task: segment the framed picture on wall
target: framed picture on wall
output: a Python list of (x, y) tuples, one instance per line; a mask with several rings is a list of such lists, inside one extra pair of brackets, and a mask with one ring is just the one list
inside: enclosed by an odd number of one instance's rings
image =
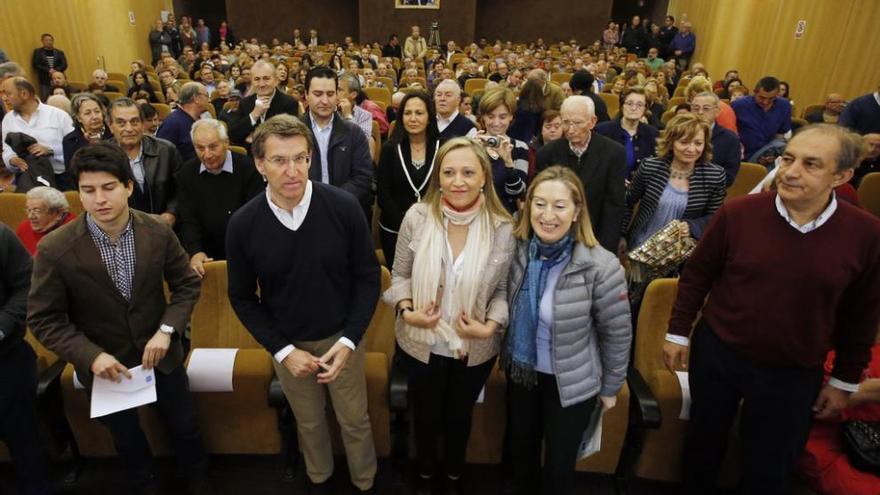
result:
[(440, 9), (440, 0), (395, 0), (395, 8), (402, 9)]

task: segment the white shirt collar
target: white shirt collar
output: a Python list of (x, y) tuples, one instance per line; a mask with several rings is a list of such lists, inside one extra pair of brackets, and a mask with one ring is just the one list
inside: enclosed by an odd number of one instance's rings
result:
[(304, 221), (309, 208), (313, 190), (312, 181), (308, 179), (303, 196), (298, 205), (289, 211), (276, 205), (271, 198), (270, 188), (267, 185), (266, 192), (266, 198), (270, 209), (282, 225), (288, 229), (293, 231), (297, 231)]
[(438, 129), (441, 131), (448, 127), (452, 122), (458, 115), (459, 111), (456, 109), (449, 118), (443, 118), (438, 115), (437, 118), (438, 125)]
[(836, 198), (836, 193), (832, 190), (831, 201), (824, 211), (819, 214), (814, 220), (803, 225), (798, 225), (791, 217), (783, 202), (778, 194), (776, 195), (775, 202), (777, 210), (780, 215), (790, 226), (802, 233), (805, 234), (817, 229), (829, 220), (836, 211), (838, 204)]
[(331, 128), (333, 124), (335, 116), (335, 112), (331, 114), (331, 118), (326, 126), (322, 127), (318, 124), (317, 120), (314, 115), (310, 111), (309, 115), (311, 122), (313, 132), (317, 133), (321, 131), (325, 131), (327, 129)]
[[(232, 152), (227, 149), (225, 160), (220, 173), (227, 172), (231, 174), (233, 173), (233, 167)], [(203, 162), (200, 165), (199, 174), (204, 173), (211, 173), (207, 169)]]
[(880, 92), (874, 92), (873, 95), (876, 102), (880, 105)]

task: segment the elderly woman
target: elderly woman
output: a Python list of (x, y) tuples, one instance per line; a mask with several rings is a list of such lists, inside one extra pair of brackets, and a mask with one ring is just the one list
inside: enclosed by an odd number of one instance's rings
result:
[(70, 168), (71, 160), (75, 152), (87, 144), (99, 142), (113, 137), (106, 123), (106, 111), (100, 100), (94, 95), (90, 93), (78, 93), (71, 101), (71, 117), (76, 125), (73, 131), (64, 136), (62, 142), (65, 167)]
[(626, 204), (630, 217), (637, 203), (638, 212), (631, 222), (626, 222), (625, 235), (630, 248), (636, 248), (673, 220), (682, 220), (686, 225), (686, 233), (698, 240), (710, 219), (723, 202), (726, 192), (724, 168), (712, 163), (711, 133), (708, 125), (695, 115), (689, 113), (672, 117), (657, 142), (656, 157), (645, 159), (633, 176), (632, 182), (626, 194)]
[(526, 191), (528, 176), (528, 145), (521, 140), (513, 139), (507, 135), (516, 107), (516, 100), (512, 89), (497, 87), (486, 91), (479, 101), (479, 120), (484, 130), (477, 133), (477, 139), (484, 144), (491, 160), (493, 182), (497, 194), (509, 212), (515, 212), (517, 208), (516, 200)]
[(38, 242), (47, 234), (74, 219), (75, 215), (69, 212), (69, 204), (64, 194), (60, 191), (51, 187), (39, 186), (28, 190), (26, 197), (26, 213), (27, 217), (18, 227), (16, 232), (18, 237), (31, 255), (35, 255)]
[(645, 123), (648, 100), (645, 90), (641, 87), (632, 87), (624, 90), (619, 99), (621, 111), (619, 119), (600, 123), (595, 128), (597, 132), (619, 143), (624, 147), (626, 154), (626, 179), (629, 180), (641, 160), (654, 154), (655, 147), (658, 131), (655, 127)]
[(435, 159), (439, 146), (438, 134), (435, 124), (435, 115), (430, 95), (424, 92), (415, 92), (406, 95), (402, 102), (398, 125), (394, 128), (388, 141), (383, 144), (376, 174), (376, 185), (377, 199), (380, 211), (380, 239), (387, 267), (393, 266), (399, 229), (406, 213), (413, 204), (421, 200), (428, 193), (428, 184), (435, 166)]
[[(553, 166), (538, 174), (530, 186), (514, 234), (517, 240), (508, 282), (508, 302), (511, 309), (510, 326), (502, 346), (501, 363), (508, 379), (508, 429), (517, 494), (572, 494), (578, 448), (596, 408), (611, 409), (615, 404), (617, 395), (625, 380), (632, 335), (626, 291), (624, 272), (616, 256), (600, 246), (593, 233), (583, 187), (574, 171), (564, 166)], [(543, 440), (543, 477), (541, 474)]]
[(383, 298), (397, 309), (396, 335), (408, 376), (413, 401), (415, 434), (419, 473), (416, 493), (429, 495), (435, 470), (438, 435), (443, 434), (446, 493), (462, 493), (461, 483), (473, 407), (494, 364), (508, 316), (507, 275), (513, 241), (511, 219), (492, 185), (491, 161), (484, 147), (468, 138), (454, 138), (440, 148), (426, 197), (409, 209), (400, 228), (392, 277), (392, 285)]

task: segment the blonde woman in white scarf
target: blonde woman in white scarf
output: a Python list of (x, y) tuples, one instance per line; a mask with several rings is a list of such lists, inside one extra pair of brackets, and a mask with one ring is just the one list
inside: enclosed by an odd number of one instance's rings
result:
[(491, 161), (483, 146), (469, 138), (454, 138), (440, 148), (428, 191), (424, 199), (409, 209), (401, 225), (396, 249), (391, 288), (384, 295), (385, 300), (397, 308), (396, 337), (403, 354), (413, 400), (416, 443), (419, 471), (415, 491), (419, 495), (431, 493), (436, 469), (435, 453), (439, 436), (444, 435), (444, 481), (446, 493), (461, 493), (461, 478), (473, 406), (496, 360), (503, 330), (508, 320), (506, 280), (513, 247), (512, 220), (496, 194), (491, 175)]

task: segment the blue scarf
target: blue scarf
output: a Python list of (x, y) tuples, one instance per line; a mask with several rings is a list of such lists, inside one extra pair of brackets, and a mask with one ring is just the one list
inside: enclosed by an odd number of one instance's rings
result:
[(545, 244), (533, 235), (528, 248), (528, 263), (520, 289), (515, 299), (510, 327), (506, 337), (505, 347), (502, 354), (502, 365), (507, 372), (508, 378), (519, 384), (529, 387), (537, 383), (537, 376), (535, 369), (537, 362), (537, 347), (536, 338), (539, 316), (539, 305), (545, 289), (548, 274), (551, 268), (569, 258), (572, 252), (574, 236), (570, 233), (553, 244)]

